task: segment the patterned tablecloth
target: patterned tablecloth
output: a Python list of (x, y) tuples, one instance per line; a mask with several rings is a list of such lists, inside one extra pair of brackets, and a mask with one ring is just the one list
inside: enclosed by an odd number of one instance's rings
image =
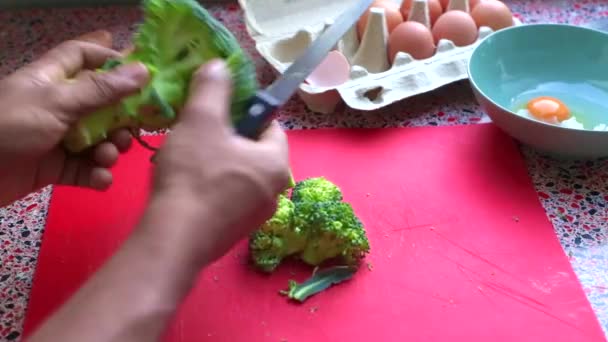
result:
[[(608, 336), (608, 208), (608, 161), (588, 162), (560, 162), (541, 157), (529, 149), (522, 149), (538, 193), (566, 253), (570, 256), (573, 266), (604, 329)], [(123, 47), (141, 14), (136, 7), (33, 10), (0, 13), (0, 74), (5, 75), (36, 57), (49, 48), (62, 41), (91, 30), (104, 28), (113, 32), (118, 42), (117, 48)], [(0, 211), (0, 339), (9, 341), (19, 340), (34, 272), (52, 188), (48, 187)], [(480, 122), (484, 116), (474, 99), (467, 83), (463, 81), (442, 88), (433, 92), (408, 99), (371, 113), (346, 110), (330, 115), (322, 115), (309, 112), (299, 99), (294, 99), (279, 113), (279, 118), (285, 127), (291, 129), (322, 127), (376, 127), (473, 124)], [(578, 24), (608, 15), (608, 1), (540, 0), (506, 0), (507, 4), (524, 23), (553, 22)], [(236, 4), (210, 8), (212, 12), (226, 24), (255, 59), (261, 83), (266, 84), (274, 78), (273, 71), (255, 51), (242, 22), (242, 12)]]

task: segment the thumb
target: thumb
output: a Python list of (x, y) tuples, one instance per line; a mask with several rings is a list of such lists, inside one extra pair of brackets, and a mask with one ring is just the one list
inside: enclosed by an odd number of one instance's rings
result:
[(213, 60), (204, 65), (193, 75), (191, 83), (189, 98), (180, 116), (180, 121), (186, 126), (194, 127), (199, 133), (202, 130), (208, 130), (215, 131), (229, 128), (230, 117), (229, 116), (230, 106), (231, 84), (230, 76), (225, 64), (222, 60)]
[(83, 115), (98, 109), (115, 103), (119, 101), (123, 98), (137, 91), (146, 84), (149, 78), (149, 74), (147, 69), (142, 63), (135, 63), (122, 65), (106, 72), (96, 72), (84, 73), (75, 79), (58, 88), (59, 93), (57, 97), (61, 108), (65, 112), (76, 116)]

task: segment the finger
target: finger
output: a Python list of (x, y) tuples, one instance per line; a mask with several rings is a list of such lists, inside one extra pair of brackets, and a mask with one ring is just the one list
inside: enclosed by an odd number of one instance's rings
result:
[(93, 166), (89, 159), (81, 158), (70, 158), (65, 161), (64, 170), (59, 180), (58, 184), (90, 188), (98, 190), (103, 190), (108, 188), (113, 181), (111, 172), (105, 168)]
[(267, 129), (261, 134), (259, 142), (260, 145), (265, 151), (268, 156), (272, 156), (272, 160), (268, 164), (272, 173), (272, 178), (276, 181), (272, 183), (276, 186), (276, 191), (283, 191), (288, 186), (291, 174), (289, 164), (289, 151), (287, 135), (277, 121), (273, 120)]
[(89, 156), (85, 155), (86, 156), (69, 157), (65, 159), (62, 171), (59, 178), (58, 184), (67, 185), (72, 185), (77, 186), (79, 181), (80, 175), (84, 169), (88, 169), (88, 173), (92, 167)]
[(180, 116), (180, 121), (188, 126), (196, 127), (197, 130), (206, 129), (217, 130), (220, 126), (229, 127), (229, 101), (231, 90), (231, 86), (228, 72), (223, 61), (219, 60), (213, 60), (200, 68), (194, 75), (192, 79), (190, 96)]
[(107, 72), (96, 72), (84, 74), (81, 78), (69, 83), (63, 84), (56, 89), (56, 98), (57, 104), (63, 112), (74, 116), (68, 119), (76, 119), (79, 115), (86, 114), (95, 110), (115, 103), (127, 96), (137, 91), (146, 84), (149, 76), (147, 69), (143, 64), (138, 63), (122, 65)]
[(103, 142), (96, 146), (93, 152), (93, 160), (97, 165), (101, 167), (108, 168), (112, 167), (117, 161), (120, 153), (117, 147), (113, 143), (109, 142)]
[(83, 69), (94, 69), (100, 67), (110, 58), (118, 58), (121, 56), (119, 52), (97, 44), (86, 41), (69, 40), (50, 50), (39, 59), (31, 64), (30, 67), (36, 70), (47, 78), (52, 79), (61, 79), (70, 78)]
[(119, 52), (123, 55), (127, 55), (133, 52), (135, 48), (134, 47), (134, 46), (130, 44), (128, 45)]
[(108, 169), (100, 167), (93, 167), (89, 165), (83, 165), (78, 171), (77, 177), (71, 185), (86, 188), (97, 190), (104, 190), (108, 188), (112, 184), (113, 180), (112, 173)]
[(287, 136), (282, 128), (279, 123), (274, 119), (269, 125), (266, 130), (263, 131), (260, 136), (259, 141), (262, 145), (267, 145), (280, 150), (281, 151), (286, 151), (288, 146), (287, 142)]
[(120, 153), (124, 153), (131, 147), (132, 143), (132, 136), (130, 132), (126, 129), (121, 129), (111, 134), (110, 140), (116, 147)]
[(96, 30), (98, 31), (89, 32), (81, 35), (75, 38), (75, 40), (83, 41), (92, 43), (97, 44), (103, 46), (107, 48), (112, 48), (113, 42), (113, 38), (111, 33), (105, 30)]
[(113, 181), (113, 177), (111, 172), (107, 169), (103, 168), (94, 168), (90, 171), (89, 176), (88, 185), (83, 185), (95, 190), (100, 190), (100, 191), (108, 189), (111, 185)]
[(74, 76), (74, 81), (80, 81), (85, 80), (90, 77), (96, 72), (92, 70), (90, 70), (84, 69), (77, 73), (75, 77)]

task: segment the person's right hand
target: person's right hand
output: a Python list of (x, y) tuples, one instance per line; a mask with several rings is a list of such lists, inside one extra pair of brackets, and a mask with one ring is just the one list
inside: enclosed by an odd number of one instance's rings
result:
[(229, 118), (231, 85), (228, 72), (222, 61), (212, 61), (200, 69), (194, 76), (189, 100), (156, 157), (152, 206), (166, 215), (179, 216), (179, 220), (186, 223), (163, 227), (162, 232), (148, 232), (162, 236), (162, 241), (172, 241), (183, 249), (180, 253), (194, 252), (193, 257), (204, 264), (220, 257), (236, 242), (258, 227), (274, 213), (278, 194), (287, 188), (289, 180), (288, 148), (286, 136), (278, 124), (273, 122), (259, 140), (255, 141), (236, 135)]

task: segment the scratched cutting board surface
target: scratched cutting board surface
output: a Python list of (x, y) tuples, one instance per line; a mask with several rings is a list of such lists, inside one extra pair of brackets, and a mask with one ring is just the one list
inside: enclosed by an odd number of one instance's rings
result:
[[(372, 251), (368, 258), (373, 268), (364, 267), (353, 279), (311, 298), (304, 304), (291, 303), (277, 293), (287, 286), (288, 279), (304, 280), (312, 270), (295, 263), (287, 264), (271, 276), (259, 275), (246, 265), (246, 242), (242, 241), (223, 258), (202, 272), (199, 282), (178, 313), (167, 334), (166, 341), (462, 341), (606, 341), (599, 324), (538, 200), (522, 159), (513, 141), (490, 124), (470, 126), (361, 130), (318, 130), (288, 131), (292, 166), (297, 179), (314, 176), (325, 176), (343, 188), (345, 199), (352, 203), (368, 230)], [(54, 191), (24, 329), (27, 335), (115, 251), (132, 228), (144, 208), (150, 174), (149, 153), (137, 145), (115, 167), (115, 185), (104, 193), (58, 186)], [(147, 138), (155, 145), (163, 137)]]

